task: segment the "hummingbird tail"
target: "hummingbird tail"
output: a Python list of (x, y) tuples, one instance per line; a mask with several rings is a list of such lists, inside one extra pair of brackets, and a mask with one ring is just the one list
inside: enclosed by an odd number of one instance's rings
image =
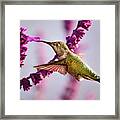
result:
[(96, 76), (98, 77), (94, 80), (100, 83), (100, 76)]
[(100, 83), (100, 76), (98, 76), (94, 74), (93, 76), (91, 75), (83, 75), (82, 77), (88, 80), (91, 80), (92, 82), (92, 80)]

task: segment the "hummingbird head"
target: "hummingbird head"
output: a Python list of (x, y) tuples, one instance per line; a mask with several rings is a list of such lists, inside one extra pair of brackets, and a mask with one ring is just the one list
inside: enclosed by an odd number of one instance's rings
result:
[(52, 42), (40, 41), (41, 42), (45, 43), (51, 46), (55, 52), (59, 55), (59, 54), (63, 54), (64, 51), (65, 53), (69, 51), (69, 50), (66, 44), (63, 42), (62, 41)]

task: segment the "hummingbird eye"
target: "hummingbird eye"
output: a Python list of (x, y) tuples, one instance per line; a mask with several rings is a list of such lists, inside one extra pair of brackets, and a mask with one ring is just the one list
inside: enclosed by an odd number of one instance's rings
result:
[(60, 43), (56, 44), (60, 47)]

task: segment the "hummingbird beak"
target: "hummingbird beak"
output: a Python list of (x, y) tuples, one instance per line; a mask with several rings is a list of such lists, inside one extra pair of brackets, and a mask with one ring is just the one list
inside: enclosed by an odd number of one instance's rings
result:
[(41, 42), (45, 43), (49, 45), (54, 49), (54, 45), (55, 46), (53, 42), (52, 42), (40, 41)]
[(51, 42), (41, 41), (39, 41), (45, 43), (51, 46), (53, 44)]

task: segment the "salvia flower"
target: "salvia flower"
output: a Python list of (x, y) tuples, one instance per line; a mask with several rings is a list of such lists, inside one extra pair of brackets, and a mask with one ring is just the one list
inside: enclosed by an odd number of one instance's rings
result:
[(38, 84), (42, 79), (39, 73), (33, 73), (31, 74), (30, 75), (30, 79), (31, 77), (33, 84), (34, 82), (34, 85)]
[(44, 79), (47, 75), (48, 76), (52, 73), (54, 72), (50, 71), (42, 69), (43, 70), (38, 71), (42, 76)]
[(85, 34), (85, 30), (89, 31), (88, 30), (88, 29), (91, 25), (91, 21), (89, 20), (80, 20), (82, 21), (78, 21), (78, 24), (76, 29), (72, 31), (74, 32), (72, 34), (71, 36), (67, 36), (66, 39), (67, 42), (66, 43), (70, 50), (74, 52), (77, 47), (77, 46), (79, 42), (83, 37)]
[(21, 90), (22, 86), (24, 91), (28, 91), (30, 88), (31, 87), (33, 86), (31, 85), (29, 80), (26, 78), (22, 78), (24, 79), (20, 80), (20, 88)]
[(26, 54), (25, 53), (27, 50), (26, 44), (28, 44), (28, 42), (33, 42), (31, 41), (38, 42), (40, 41), (40, 37), (36, 36), (31, 36), (26, 34), (27, 29), (23, 27), (20, 27), (20, 66), (21, 68), (24, 64), (23, 63), (26, 57)]
[(91, 20), (80, 20), (82, 21), (78, 21), (78, 23), (77, 28), (81, 27), (87, 30), (88, 32), (88, 29), (91, 25)]
[(20, 53), (25, 53), (27, 51), (27, 47), (23, 46), (21, 46), (20, 51)]
[(22, 79), (21, 81), (20, 79), (20, 88), (21, 90), (22, 86), (24, 91), (28, 91), (32, 85), (30, 83), (30, 79), (31, 81), (31, 82), (35, 85), (39, 84), (42, 79), (43, 81), (43, 77), (44, 79), (47, 75), (48, 76), (52, 73), (54, 73), (52, 71), (44, 70), (40, 70), (35, 73), (31, 73), (30, 76), (27, 77)]

